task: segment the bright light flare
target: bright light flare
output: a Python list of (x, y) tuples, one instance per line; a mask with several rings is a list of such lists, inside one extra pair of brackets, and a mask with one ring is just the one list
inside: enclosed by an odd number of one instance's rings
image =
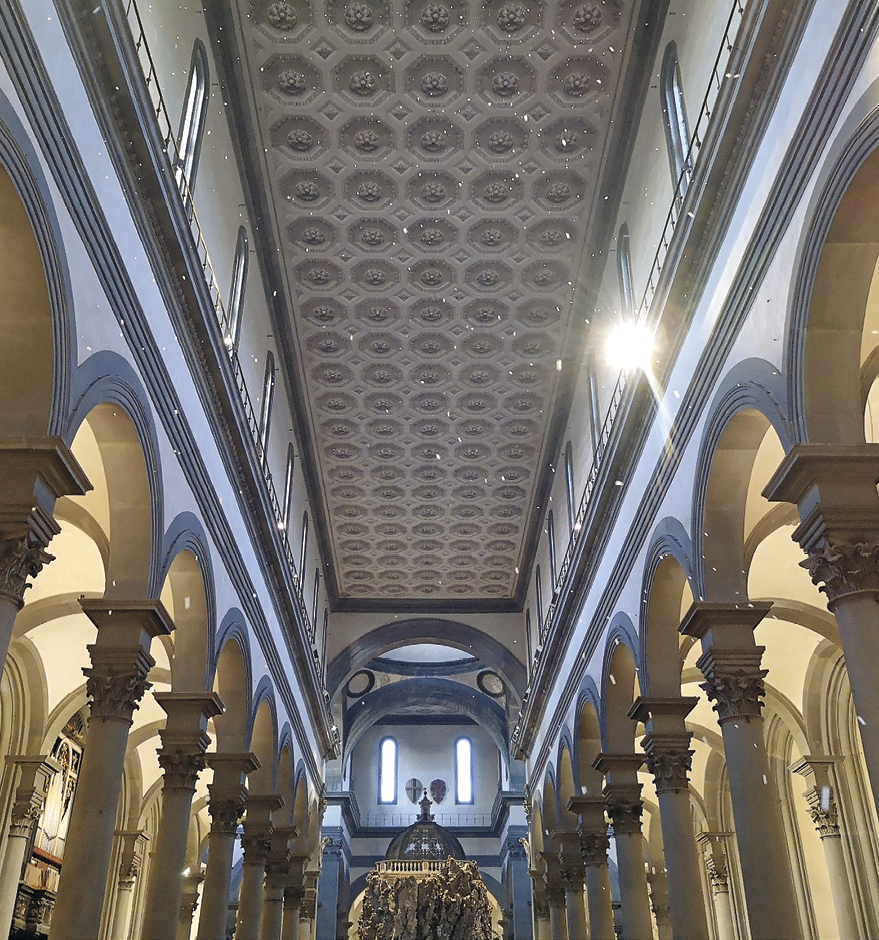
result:
[(627, 371), (631, 371), (638, 368), (647, 369), (653, 349), (653, 337), (644, 325), (633, 322), (623, 322), (616, 326), (610, 333), (607, 340), (605, 354), (607, 362), (611, 365)]

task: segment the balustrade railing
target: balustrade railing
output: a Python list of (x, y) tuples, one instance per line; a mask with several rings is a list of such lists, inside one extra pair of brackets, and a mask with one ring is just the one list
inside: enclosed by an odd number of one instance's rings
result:
[[(447, 828), (465, 828), (488, 827), (492, 826), (492, 815), (488, 813), (434, 813), (434, 819), (438, 824)], [(411, 812), (392, 814), (366, 814), (361, 817), (361, 825), (367, 828), (405, 828), (416, 822), (417, 814)]]

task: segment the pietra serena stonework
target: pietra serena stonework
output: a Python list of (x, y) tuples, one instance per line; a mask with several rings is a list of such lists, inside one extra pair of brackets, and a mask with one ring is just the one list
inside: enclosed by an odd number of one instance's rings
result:
[(290, 317), (301, 358), (340, 596), (499, 599), (513, 596), (542, 463), (548, 460), (545, 416), (554, 406), (566, 336), (571, 328), (573, 282), (580, 244), (600, 198), (596, 188), (633, 11), (623, 2), (558, 4), (504, 0), (478, 6), (432, 0), (393, 4), (336, 0), (325, 5), (294, 2), (241, 4), (237, 22), (244, 44), (289, 292)]

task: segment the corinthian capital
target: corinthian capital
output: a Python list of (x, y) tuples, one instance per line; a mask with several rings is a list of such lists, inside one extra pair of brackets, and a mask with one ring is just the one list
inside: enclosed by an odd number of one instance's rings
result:
[(688, 732), (672, 734), (652, 732), (641, 741), (645, 751), (647, 767), (654, 778), (657, 794), (688, 789), (688, 774), (692, 767), (692, 757), (694, 753), (688, 746), (692, 735)]
[(164, 748), (159, 751), (158, 761), (164, 773), (164, 782), (163, 786), (165, 790), (178, 789), (195, 790), (199, 773), (205, 768), (206, 764), (204, 754), (200, 752), (192, 753), (173, 751)]
[(45, 551), (51, 535), (38, 534), (31, 527), (25, 534), (0, 540), (0, 595), (21, 607), (25, 591), (30, 585), (26, 582), (29, 577), (34, 577), (41, 571), (43, 566), (54, 560), (54, 556)]
[(765, 694), (764, 679), (769, 670), (759, 668), (763, 650), (762, 646), (743, 649), (710, 649), (696, 661), (707, 681), (700, 684), (718, 715), (718, 721), (722, 723), (732, 719), (748, 720), (752, 718), (760, 718), (763, 704), (761, 699)]
[(606, 866), (609, 847), (609, 839), (606, 832), (593, 832), (581, 831), (579, 835), (581, 852), (585, 866), (590, 867)]
[(221, 833), (234, 834), (237, 830), (240, 820), (244, 814), (247, 794), (246, 788), (241, 786), (237, 794), (218, 798), (212, 793), (208, 806), (208, 812), (211, 818), (211, 831)]
[(826, 536), (821, 543), (809, 551), (807, 558), (798, 564), (808, 571), (813, 582), (827, 597), (831, 605), (847, 595), (866, 592), (879, 593), (879, 544), (872, 542), (845, 540)]
[(641, 834), (641, 827), (642, 803), (640, 799), (633, 799), (625, 795), (608, 792), (607, 797), (607, 811), (612, 823), (615, 834)]
[(134, 710), (138, 708), (142, 697), (151, 684), (145, 679), (155, 660), (142, 648), (110, 648), (94, 645), (88, 648), (92, 656), (93, 668), (82, 670), (87, 678), (86, 690), (90, 701), (90, 719), (125, 721), (130, 724)]
[(244, 855), (244, 863), (264, 866), (272, 847), (272, 837), (273, 831), (271, 827), (255, 831), (248, 833), (246, 829), (241, 839), (241, 843)]
[(840, 835), (840, 830), (837, 805), (829, 789), (824, 787), (823, 792), (816, 787), (805, 792), (808, 811), (817, 831), (822, 839)]

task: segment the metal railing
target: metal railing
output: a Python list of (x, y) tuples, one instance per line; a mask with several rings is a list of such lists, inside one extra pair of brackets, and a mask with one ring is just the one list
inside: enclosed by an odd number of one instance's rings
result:
[[(438, 824), (447, 828), (461, 828), (490, 827), (492, 823), (492, 813), (436, 813), (432, 815)], [(405, 828), (417, 821), (417, 813), (406, 813), (384, 814), (378, 813), (361, 816), (361, 824), (367, 828)]]
[[(739, 77), (729, 74), (727, 70), (737, 33), (746, 8), (746, 0), (734, 0), (699, 113), (692, 131), (680, 174), (674, 185), (672, 201), (650, 269), (642, 299), (636, 310), (636, 316), (639, 321), (646, 323), (672, 239), (683, 210), (684, 197), (692, 179), (696, 161), (703, 145), (706, 130), (721, 90), (724, 79)], [(622, 369), (614, 386), (606, 415), (596, 441), (589, 470), (565, 553), (558, 568), (551, 602), (539, 627), (538, 633), (542, 644), (553, 622), (562, 587), (568, 574), (586, 518), (592, 496), (622, 400), (628, 377), (626, 371)]]
[(319, 673), (321, 667), (316, 647), (316, 626), (309, 613), (304, 599), (305, 581), (298, 570), (286, 528), (286, 513), (280, 501), (267, 465), (267, 455), (258, 415), (248, 390), (244, 373), (232, 337), (231, 326), (195, 207), (194, 197), (183, 169), (184, 163), (172, 122), (159, 84), (157, 70), (149, 48), (136, 0), (127, 0), (126, 16), (153, 110), (163, 147), (176, 183), (214, 312), (215, 322), (227, 351), (235, 386), (238, 391), (253, 445), (264, 472), (263, 481), (295, 589), (294, 596), (298, 612), (306, 625)]

